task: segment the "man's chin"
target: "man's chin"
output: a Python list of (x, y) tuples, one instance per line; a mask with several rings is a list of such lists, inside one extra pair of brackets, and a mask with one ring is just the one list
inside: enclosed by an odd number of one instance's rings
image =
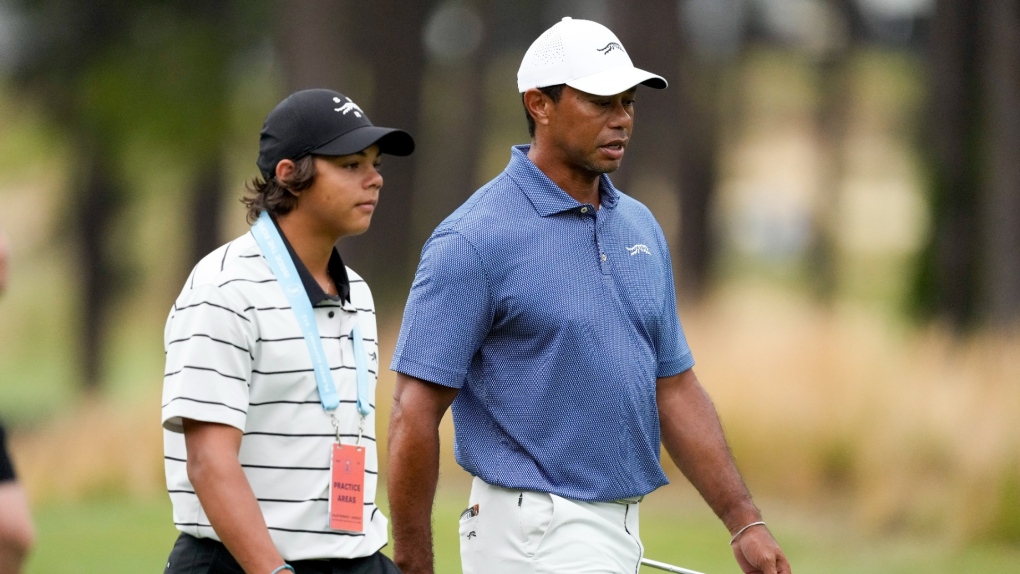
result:
[(611, 161), (603, 161), (590, 163), (587, 167), (591, 172), (601, 174), (608, 174), (614, 172), (619, 169), (619, 168), (622, 163), (622, 158), (621, 160)]
[(368, 231), (371, 221), (371, 217), (355, 223), (341, 230), (341, 234), (340, 237), (349, 237), (361, 235)]

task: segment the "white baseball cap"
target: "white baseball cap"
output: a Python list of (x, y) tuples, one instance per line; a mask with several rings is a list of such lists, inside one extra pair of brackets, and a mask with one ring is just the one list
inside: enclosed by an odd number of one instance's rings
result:
[(635, 67), (619, 40), (608, 28), (596, 22), (566, 17), (547, 30), (534, 41), (524, 56), (518, 74), (518, 89), (522, 93), (529, 89), (564, 84), (581, 91), (595, 95), (608, 96), (623, 92), (639, 84), (662, 90), (668, 85), (664, 78)]

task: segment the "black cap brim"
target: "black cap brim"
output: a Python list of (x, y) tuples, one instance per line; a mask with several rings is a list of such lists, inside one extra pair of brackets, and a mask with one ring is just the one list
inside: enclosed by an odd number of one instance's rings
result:
[(318, 155), (337, 156), (354, 154), (362, 151), (374, 144), (378, 145), (381, 153), (397, 156), (408, 156), (414, 151), (415, 143), (411, 135), (403, 130), (373, 126), (364, 126), (352, 130), (334, 139), (311, 150), (307, 153)]

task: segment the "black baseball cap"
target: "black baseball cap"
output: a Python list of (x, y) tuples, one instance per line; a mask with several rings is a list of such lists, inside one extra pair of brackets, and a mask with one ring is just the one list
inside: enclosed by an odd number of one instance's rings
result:
[(382, 153), (404, 157), (412, 153), (415, 146), (413, 138), (407, 132), (397, 129), (374, 126), (364, 111), (347, 96), (329, 89), (310, 89), (293, 93), (278, 104), (267, 117), (260, 135), (259, 154), (257, 164), (264, 178), (268, 179), (274, 175), (277, 163), (284, 159), (296, 160), (308, 154), (335, 156), (354, 154), (376, 144)]

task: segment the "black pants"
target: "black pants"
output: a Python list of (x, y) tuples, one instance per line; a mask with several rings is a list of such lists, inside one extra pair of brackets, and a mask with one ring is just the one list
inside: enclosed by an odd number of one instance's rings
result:
[(14, 468), (6, 447), (6, 434), (2, 425), (0, 425), (0, 482), (12, 481), (16, 480), (16, 477)]
[[(168, 559), (164, 574), (246, 574), (223, 544), (215, 540), (204, 538), (197, 538), (183, 532), (178, 538)], [(297, 574), (400, 574), (399, 569), (381, 551), (367, 557), (350, 559), (308, 560), (288, 562), (294, 567)]]

